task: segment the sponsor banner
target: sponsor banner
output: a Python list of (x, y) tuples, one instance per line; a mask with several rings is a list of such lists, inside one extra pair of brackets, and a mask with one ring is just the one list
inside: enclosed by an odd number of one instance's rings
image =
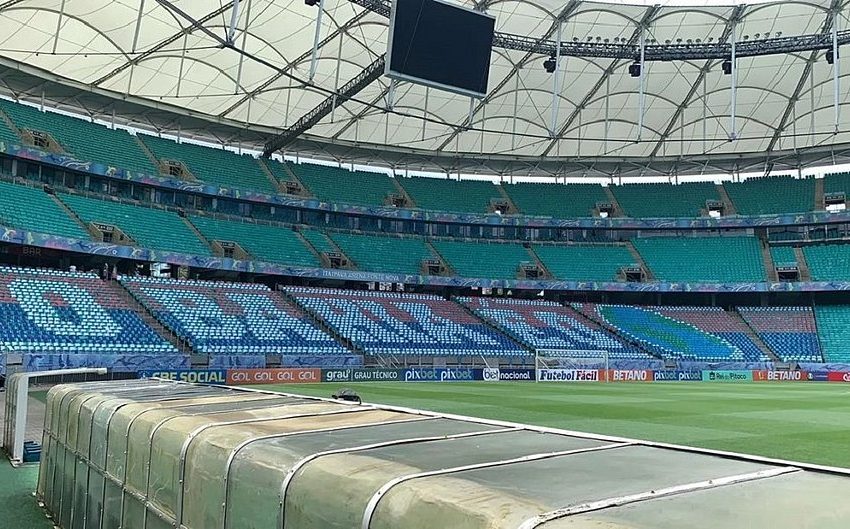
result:
[(702, 381), (721, 382), (732, 382), (753, 381), (753, 372), (748, 370), (702, 370)]
[(653, 382), (654, 380), (653, 370), (616, 370), (612, 369), (607, 371), (607, 381), (612, 382)]
[(375, 369), (354, 368), (356, 369), (352, 369), (352, 375), (351, 382), (388, 381), (402, 381), (404, 378), (405, 369), (373, 368)]
[(831, 382), (841, 382), (850, 383), (850, 372), (836, 372), (828, 372), (827, 376), (827, 380)]
[(317, 368), (305, 369), (299, 368), (279, 369), (231, 369), (227, 371), (227, 383), (231, 385), (268, 384), (293, 383), (317, 383), (322, 381), (322, 370)]
[(461, 368), (408, 368), (403, 371), (403, 381), (408, 382), (455, 382), (483, 380), (483, 369)]
[(600, 370), (594, 369), (540, 369), (537, 373), (537, 380), (544, 382), (596, 382), (600, 381)]
[(811, 380), (809, 373), (797, 370), (787, 371), (756, 370), (752, 372), (754, 382), (755, 381), (771, 382), (776, 381), (803, 382)]
[(654, 381), (702, 381), (702, 371), (664, 370), (662, 371), (653, 371), (653, 377)]
[(227, 374), (226, 370), (197, 370), (185, 369), (183, 370), (141, 370), (137, 372), (139, 378), (147, 378), (154, 377), (183, 382), (207, 384), (225, 384), (227, 381)]
[(350, 382), (352, 379), (352, 375), (353, 369), (349, 368), (341, 368), (337, 369), (322, 369), (322, 382)]
[(515, 381), (535, 381), (535, 371), (532, 369), (508, 368), (486, 368), (482, 370), (482, 379), (486, 382)]
[(830, 372), (826, 371), (809, 371), (810, 380), (815, 381), (821, 382), (828, 381), (828, 379)]

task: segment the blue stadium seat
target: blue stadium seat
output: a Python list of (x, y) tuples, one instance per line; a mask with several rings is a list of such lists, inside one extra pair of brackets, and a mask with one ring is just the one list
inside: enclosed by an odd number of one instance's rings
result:
[(739, 307), (738, 311), (770, 349), (783, 361), (822, 362), (823, 357), (818, 339), (814, 313), (810, 307)]

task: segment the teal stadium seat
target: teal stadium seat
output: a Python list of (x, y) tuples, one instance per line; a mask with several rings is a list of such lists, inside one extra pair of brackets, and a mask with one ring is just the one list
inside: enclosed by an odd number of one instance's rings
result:
[(803, 252), (813, 280), (818, 281), (845, 281), (850, 280), (850, 244), (820, 244), (822, 245), (808, 246), (803, 247)]
[(90, 240), (90, 234), (48, 195), (40, 189), (22, 186), (0, 181), (0, 222), (6, 226), (35, 232), (61, 236), (84, 240)]
[(173, 140), (142, 134), (138, 136), (148, 148), (159, 160), (182, 161), (195, 178), (206, 183), (227, 188), (243, 188), (269, 194), (278, 194), (277, 188), (260, 166), (258, 160), (249, 154), (240, 155), (232, 151), (189, 143), (178, 143)]
[(293, 177), (285, 167), (284, 164), (273, 159), (267, 159), (259, 161), (266, 166), (277, 181), (282, 183), (293, 181)]
[(633, 240), (634, 245), (657, 280), (677, 282), (681, 281), (694, 282), (765, 282), (766, 276), (759, 241), (753, 237), (659, 237), (655, 238), (638, 238)]
[(556, 279), (580, 281), (616, 281), (618, 271), (623, 267), (635, 264), (635, 259), (624, 245), (535, 245), (533, 249), (543, 264)]
[(829, 174), (824, 177), (824, 194), (841, 192), (845, 193), (845, 199), (850, 198), (850, 172), (844, 172), (840, 173), (835, 173)]
[(281, 263), (309, 267), (319, 267), (320, 263), (318, 259), (291, 228), (233, 220), (227, 220), (198, 216), (189, 216), (190, 222), (195, 225), (204, 237), (210, 241), (215, 240), (236, 242), (256, 260)]
[(850, 305), (821, 305), (815, 307), (815, 316), (822, 353), (826, 362), (835, 362), (850, 363)]
[(759, 178), (753, 178), (737, 183), (723, 183), (724, 187), (739, 215), (756, 215), (807, 212), (814, 210), (815, 182), (813, 178), (797, 179), (784, 175)]
[(105, 126), (78, 118), (52, 112), (43, 112), (34, 107), (0, 100), (0, 108), (19, 129), (26, 129), (49, 133), (65, 151), (81, 161), (96, 162), (140, 173), (151, 175), (159, 174), (157, 168), (131, 134), (121, 129), (111, 129)]
[[(3, 116), (4, 115), (0, 115), (0, 142), (13, 145), (20, 145), (22, 142), (16, 133), (6, 122)], [(0, 112), (2, 112), (2, 107), (0, 107)]]
[(490, 181), (454, 180), (443, 178), (413, 177), (397, 179), (418, 208), (432, 210), (455, 212), (482, 213), (488, 212), (492, 199), (504, 200), (497, 187)]
[(300, 232), (305, 239), (310, 243), (317, 252), (322, 253), (329, 253), (336, 252), (337, 250), (326, 234), (318, 230), (302, 226)]
[(533, 259), (526, 249), (521, 244), (510, 243), (463, 241), (436, 240), (431, 243), (444, 260), (458, 276), (477, 278), (512, 279), (517, 278), (517, 272), (521, 263), (533, 263)]
[(712, 182), (697, 182), (675, 185), (664, 183), (634, 184), (609, 186), (625, 216), (635, 218), (668, 217), (698, 217), (702, 215), (708, 200), (720, 201), (716, 187)]
[(188, 225), (175, 213), (171, 211), (90, 198), (77, 195), (60, 194), (56, 195), (85, 222), (97, 222), (114, 225), (135, 240), (139, 247), (155, 250), (172, 251), (207, 256), (211, 255), (210, 249), (199, 239)]
[(789, 246), (770, 247), (771, 256), (775, 266), (779, 266), (786, 265), (786, 266), (797, 265), (797, 259), (793, 247)]
[(606, 203), (610, 201), (604, 191), (603, 187), (598, 184), (569, 184), (537, 183), (517, 183), (515, 184), (502, 184), (502, 187), (518, 209), (520, 213), (528, 215), (548, 216), (556, 218), (570, 218), (593, 217), (595, 209), (598, 203)]
[(388, 197), (399, 193), (392, 180), (387, 174), (363, 171), (350, 171), (344, 168), (306, 163), (296, 164), (288, 161), (285, 162), (311, 194), (320, 200), (330, 202), (337, 202), (355, 205), (386, 205)]
[(436, 258), (422, 238), (414, 237), (385, 236), (347, 233), (333, 233), (329, 235), (359, 270), (384, 273), (420, 274), (422, 260)]

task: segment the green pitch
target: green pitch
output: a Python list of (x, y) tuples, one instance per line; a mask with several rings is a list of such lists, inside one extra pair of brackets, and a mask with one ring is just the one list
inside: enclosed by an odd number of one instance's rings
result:
[(326, 397), (341, 387), (353, 388), (365, 401), (604, 434), (760, 455), (804, 462), (850, 467), (850, 385), (775, 383), (753, 384), (716, 383), (594, 384), (507, 383), (365, 383), (361, 384), (275, 385), (251, 387)]

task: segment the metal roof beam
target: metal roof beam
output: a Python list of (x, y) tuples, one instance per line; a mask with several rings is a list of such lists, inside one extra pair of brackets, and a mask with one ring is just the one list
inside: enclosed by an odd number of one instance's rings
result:
[(263, 155), (267, 157), (293, 141), (299, 136), (319, 122), (324, 117), (330, 114), (334, 107), (342, 104), (354, 96), (383, 75), (385, 67), (385, 55), (381, 55), (357, 75), (340, 88), (335, 94), (329, 96), (310, 111), (282, 132), (269, 140), (265, 145)]

